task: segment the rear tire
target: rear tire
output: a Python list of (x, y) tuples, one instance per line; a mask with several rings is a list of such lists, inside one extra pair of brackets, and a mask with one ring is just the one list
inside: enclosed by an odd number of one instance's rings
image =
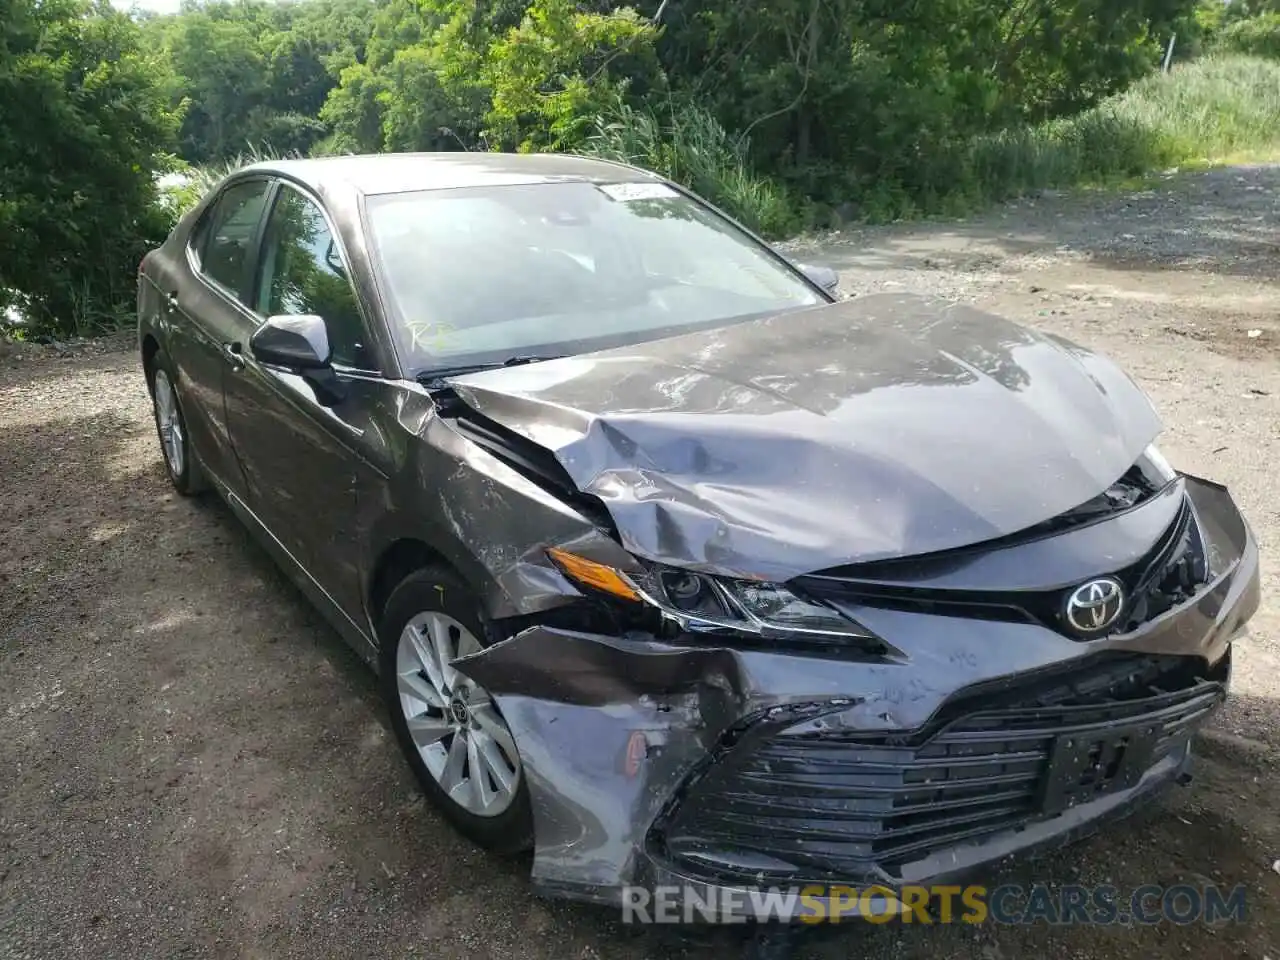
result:
[(152, 361), (149, 372), (150, 388), (153, 404), (153, 414), (167, 475), (176, 491), (183, 496), (193, 496), (206, 489), (207, 485), (190, 443), (187, 427), (176, 388), (176, 378), (171, 365), (163, 353), (157, 352)]
[(475, 596), (453, 573), (430, 567), (407, 576), (390, 595), (380, 625), (380, 681), (398, 743), (429, 801), (463, 834), (482, 847), (501, 854), (516, 854), (533, 845), (532, 814), (528, 786), (511, 731), (488, 692), (450, 667), (449, 661), (480, 649), (485, 635)]

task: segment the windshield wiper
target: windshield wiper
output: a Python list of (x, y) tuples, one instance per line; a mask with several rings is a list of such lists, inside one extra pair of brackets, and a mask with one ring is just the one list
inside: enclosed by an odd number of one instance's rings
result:
[(415, 379), (427, 386), (439, 385), (448, 378), (487, 370), (518, 366), (561, 358), (565, 355), (515, 355), (501, 361), (436, 368), (424, 371), (418, 374)]

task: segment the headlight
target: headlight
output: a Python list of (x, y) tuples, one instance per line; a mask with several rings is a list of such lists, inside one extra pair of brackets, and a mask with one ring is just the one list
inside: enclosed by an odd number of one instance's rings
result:
[(767, 638), (833, 642), (848, 640), (878, 640), (870, 631), (823, 603), (802, 597), (781, 584), (719, 577), (656, 564), (647, 565), (643, 573), (627, 573), (558, 548), (550, 548), (547, 554), (574, 584), (624, 600), (651, 605), (683, 629), (694, 632), (744, 634)]

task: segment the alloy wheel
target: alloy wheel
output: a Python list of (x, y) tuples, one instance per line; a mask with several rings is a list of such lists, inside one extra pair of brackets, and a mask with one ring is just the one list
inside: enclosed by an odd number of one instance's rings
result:
[(483, 649), (477, 639), (458, 621), (440, 612), (423, 612), (411, 618), (402, 630), (396, 654), (397, 690), (407, 729), (429, 774), (455, 803), (476, 816), (495, 817), (510, 807), (520, 785), (521, 767), (514, 739), (488, 693), (452, 667), (450, 662)]
[(183, 425), (172, 383), (165, 370), (156, 370), (154, 382), (154, 397), (155, 413), (165, 459), (174, 477), (182, 477), (185, 461)]

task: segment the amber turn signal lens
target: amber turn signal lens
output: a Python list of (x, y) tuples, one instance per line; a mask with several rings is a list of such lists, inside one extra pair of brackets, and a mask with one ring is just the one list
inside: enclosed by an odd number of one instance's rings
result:
[(578, 556), (558, 548), (548, 548), (547, 553), (566, 575), (577, 584), (606, 592), (615, 596), (634, 601), (641, 601), (640, 595), (622, 574), (613, 568)]

